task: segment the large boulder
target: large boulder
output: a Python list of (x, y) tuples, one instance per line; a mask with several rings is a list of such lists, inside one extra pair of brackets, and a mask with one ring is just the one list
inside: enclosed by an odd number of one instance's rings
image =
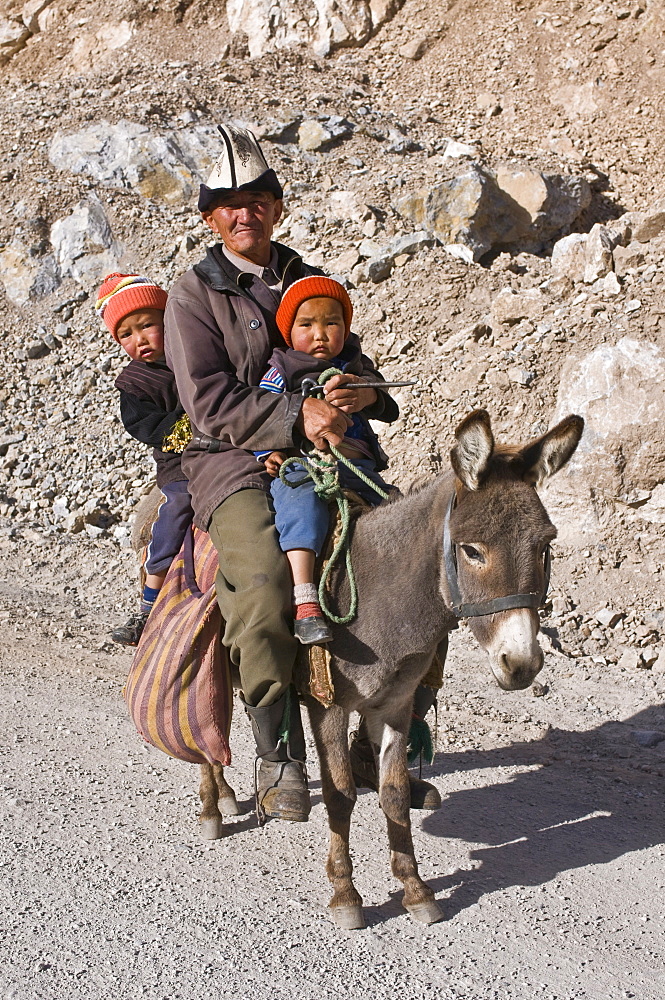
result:
[(498, 242), (503, 242), (515, 225), (508, 199), (500, 190), (493, 174), (477, 163), (451, 164), (447, 162), (443, 167), (438, 181), (429, 187), (405, 196), (397, 202), (397, 211), (415, 224), (423, 226), (444, 244), (463, 245), (469, 248), (475, 261), (479, 260)]
[(561, 233), (568, 231), (583, 210), (587, 208), (591, 200), (591, 189), (585, 178), (576, 175), (560, 174), (545, 174), (531, 167), (513, 162), (499, 165), (496, 174), (498, 187), (528, 214), (528, 221), (519, 212), (515, 213), (515, 229), (508, 241), (523, 243), (527, 249), (531, 245), (544, 244)]
[(204, 180), (220, 152), (220, 137), (212, 127), (200, 127), (161, 134), (152, 133), (146, 126), (123, 120), (114, 125), (102, 121), (74, 133), (56, 132), (49, 149), (49, 159), (57, 169), (85, 175), (104, 186), (136, 189), (147, 198), (176, 204), (191, 200), (198, 192), (200, 182)]
[(246, 34), (250, 56), (256, 59), (268, 51), (289, 48), (307, 48), (319, 56), (324, 56), (341, 47), (363, 45), (378, 27), (393, 16), (402, 5), (403, 0), (303, 0), (227, 0), (226, 9), (229, 26), (232, 32)]
[(565, 468), (546, 488), (546, 503), (563, 512), (567, 531), (579, 542), (579, 535), (597, 530), (599, 511), (603, 504), (617, 499), (629, 502), (637, 496), (647, 495), (665, 480), (665, 357), (656, 345), (647, 341), (624, 337), (616, 345), (602, 344), (583, 358), (571, 359), (562, 370), (554, 422), (573, 412), (585, 417), (585, 431), (576, 453)]
[(568, 229), (590, 201), (590, 188), (583, 178), (566, 175), (546, 175), (527, 167), (505, 163), (495, 172), (476, 162), (454, 161), (446, 159), (439, 178), (432, 186), (405, 195), (396, 204), (397, 211), (414, 224), (422, 226), (435, 235), (445, 245), (468, 247), (473, 260), (477, 261), (495, 247), (516, 246), (523, 250), (538, 251), (561, 232)]

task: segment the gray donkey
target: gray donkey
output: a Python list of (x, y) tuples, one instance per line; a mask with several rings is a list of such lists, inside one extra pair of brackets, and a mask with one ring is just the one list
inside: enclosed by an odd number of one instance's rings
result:
[[(321, 764), (322, 787), (332, 835), (326, 871), (335, 891), (330, 904), (335, 924), (348, 929), (364, 927), (362, 901), (353, 882), (348, 833), (356, 794), (348, 747), (349, 714), (354, 710), (363, 716), (377, 752), (380, 804), (386, 817), (393, 873), (404, 885), (403, 905), (416, 920), (429, 924), (444, 917), (432, 891), (419, 877), (410, 828), (407, 744), (414, 692), (445, 636), (463, 616), (489, 657), (492, 671), (503, 690), (528, 688), (542, 666), (543, 655), (536, 638), (539, 627), (538, 607), (543, 603), (547, 585), (549, 544), (557, 534), (534, 488), (564, 465), (579, 443), (584, 423), (580, 417), (569, 416), (537, 440), (521, 447), (495, 447), (488, 413), (478, 409), (457, 426), (451, 457), (452, 470), (418, 491), (361, 515), (354, 527), (351, 552), (360, 595), (358, 616), (349, 626), (336, 626), (330, 649), (336, 703), (327, 710), (308, 695), (306, 701)], [(343, 608), (348, 597), (346, 580), (341, 572), (333, 584), (333, 596)]]
[[(543, 655), (536, 639), (539, 628), (538, 607), (543, 603), (549, 574), (549, 544), (557, 534), (534, 488), (559, 470), (574, 452), (582, 435), (583, 418), (571, 415), (535, 441), (520, 447), (495, 446), (488, 413), (477, 409), (457, 426), (451, 457), (452, 469), (419, 491), (383, 504), (359, 517), (352, 530), (351, 553), (359, 591), (359, 613), (351, 625), (335, 626), (330, 651), (336, 703), (327, 709), (309, 695), (306, 700), (321, 765), (322, 787), (332, 835), (326, 871), (335, 891), (330, 904), (334, 923), (347, 930), (364, 927), (362, 901), (353, 883), (348, 834), (356, 793), (349, 752), (348, 733), (350, 712), (362, 714), (376, 755), (380, 804), (386, 816), (393, 874), (404, 883), (403, 905), (416, 920), (429, 924), (444, 917), (431, 889), (419, 878), (410, 829), (410, 797), (407, 746), (414, 692), (430, 666), (436, 652), (460, 618), (466, 618), (480, 645), (487, 651), (495, 678), (505, 691), (527, 688), (542, 667)], [(225, 836), (222, 814), (235, 815), (240, 811), (220, 765), (201, 765), (201, 829), (206, 840)], [(348, 607), (348, 583), (342, 571), (332, 579), (331, 603)]]

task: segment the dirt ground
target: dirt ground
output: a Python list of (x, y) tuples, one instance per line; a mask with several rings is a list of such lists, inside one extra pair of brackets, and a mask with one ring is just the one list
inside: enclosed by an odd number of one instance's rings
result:
[(638, 746), (632, 732), (665, 729), (665, 674), (584, 668), (552, 651), (540, 676), (547, 694), (503, 693), (494, 684), (483, 654), (464, 630), (454, 634), (438, 716), (437, 755), (424, 774), (436, 783), (444, 800), (440, 812), (413, 814), (417, 857), (445, 910), (446, 921), (428, 928), (413, 924), (400, 905), (400, 886), (390, 877), (384, 824), (374, 793), (360, 791), (352, 829), (352, 849), (359, 890), (367, 907), (368, 929), (350, 934), (333, 928), (326, 911), (330, 890), (324, 873), (327, 827), (313, 746), (309, 755), (314, 806), (309, 824), (256, 824), (251, 808), (252, 754), (249, 726), (239, 713), (232, 728), (234, 764), (228, 773), (247, 814), (230, 821), (226, 839), (202, 843), (196, 826), (198, 768), (166, 757), (142, 742), (128, 718), (120, 693), (131, 655), (107, 642), (108, 621), (91, 600), (72, 607), (67, 595), (56, 597), (31, 566), (21, 569), (25, 551), (8, 545), (0, 591), (0, 726), (4, 739), (1, 825), (3, 957), (0, 964), (0, 995), (7, 1000), (105, 1000), (109, 997), (196, 1000), (210, 997), (320, 1000), (331, 995), (478, 1000), (572, 1000), (576, 998), (660, 1000), (665, 993), (663, 784), (665, 743), (651, 749)]

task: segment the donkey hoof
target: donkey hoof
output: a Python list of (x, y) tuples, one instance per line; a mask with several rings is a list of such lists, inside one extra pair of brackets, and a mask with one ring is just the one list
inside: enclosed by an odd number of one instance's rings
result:
[(427, 925), (438, 922), (444, 919), (444, 912), (435, 900), (428, 901), (412, 905), (405, 905), (405, 909), (409, 912), (410, 916), (416, 921)]
[(220, 799), (218, 802), (218, 808), (223, 815), (232, 816), (241, 815), (241, 811), (234, 795)]
[(225, 828), (221, 816), (219, 817), (205, 818), (200, 821), (201, 835), (204, 840), (213, 840), (222, 839), (225, 835)]
[(360, 905), (344, 905), (331, 908), (333, 922), (338, 928), (348, 930), (364, 929), (366, 926), (362, 906)]

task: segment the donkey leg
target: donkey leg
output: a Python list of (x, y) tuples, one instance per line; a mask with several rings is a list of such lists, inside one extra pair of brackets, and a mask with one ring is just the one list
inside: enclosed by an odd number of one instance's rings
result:
[(333, 921), (338, 927), (351, 930), (365, 928), (361, 898), (352, 881), (352, 864), (349, 851), (349, 835), (351, 815), (356, 801), (356, 789), (348, 752), (348, 713), (335, 704), (327, 710), (317, 703), (308, 702), (309, 715), (320, 761), (323, 798), (326, 806), (330, 831), (330, 847), (325, 870), (335, 892), (329, 904)]
[(199, 817), (202, 837), (206, 840), (213, 840), (223, 838), (225, 831), (222, 816), (218, 807), (219, 791), (212, 764), (200, 764), (201, 777), (199, 789), (199, 794), (203, 807)]
[(235, 792), (227, 782), (224, 773), (224, 767), (220, 764), (216, 764), (212, 766), (214, 776), (218, 791), (218, 809), (224, 815), (233, 816), (242, 814), (236, 799)]
[[(379, 775), (379, 801), (386, 817), (391, 856), (392, 873), (404, 884), (403, 905), (415, 920), (429, 925), (443, 919), (443, 912), (434, 898), (434, 891), (420, 878), (412, 841), (410, 814), (410, 788), (406, 754), (410, 713), (410, 704), (400, 718), (384, 721), (380, 744)], [(371, 720), (373, 730), (377, 723)]]

